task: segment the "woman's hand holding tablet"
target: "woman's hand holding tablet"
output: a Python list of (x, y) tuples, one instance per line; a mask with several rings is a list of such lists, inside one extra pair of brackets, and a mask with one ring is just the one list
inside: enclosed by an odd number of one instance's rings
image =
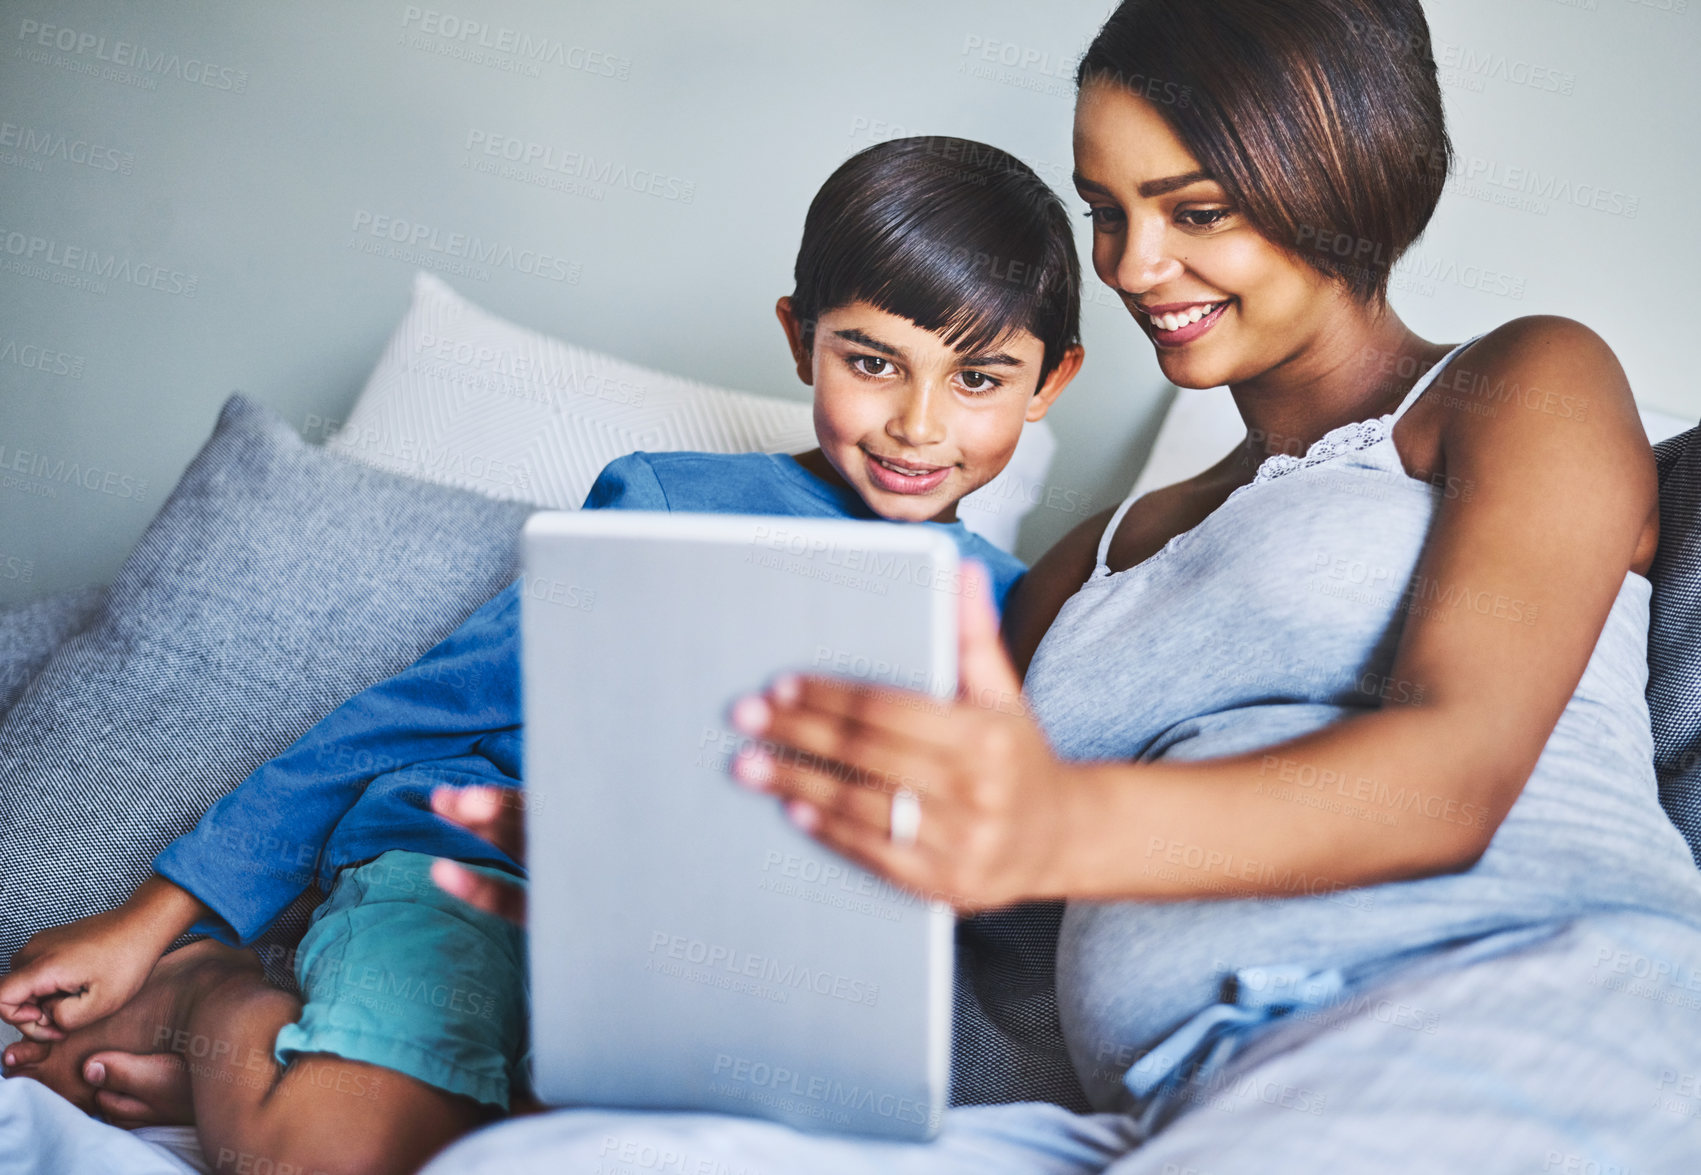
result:
[[(733, 709), (734, 725), (782, 749), (777, 757), (755, 745), (733, 760), (731, 769), (740, 782), (783, 799), (794, 822), (824, 843), (901, 885), (949, 902), (962, 912), (1063, 892), (1062, 863), (1071, 807), (1083, 792), (1078, 768), (1057, 758), (1024, 702), (1016, 671), (1000, 641), (986, 573), (978, 563), (964, 561), (959, 609), (959, 687), (956, 701), (840, 677), (783, 675), (763, 694), (746, 697)], [(891, 834), (896, 798), (906, 791), (919, 800), (920, 817), (913, 844)]]

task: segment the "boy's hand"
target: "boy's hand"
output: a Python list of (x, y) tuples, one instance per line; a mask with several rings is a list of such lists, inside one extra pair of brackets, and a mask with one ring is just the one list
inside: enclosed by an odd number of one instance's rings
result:
[[(432, 811), (495, 845), (515, 861), (524, 864), (524, 791), (516, 788), (439, 786), (432, 791)], [(440, 858), (432, 865), (432, 878), (440, 888), (479, 909), (521, 924), (526, 920), (525, 891), (516, 884), (499, 881), (466, 868), (452, 860)]]
[(140, 989), (160, 955), (145, 939), (138, 938), (122, 907), (37, 933), (13, 957), (11, 974), (0, 982), (0, 1017), (18, 1028), (29, 1040), (60, 1041), (67, 1031), (99, 1020), (121, 1007)]
[(0, 1017), (33, 1041), (58, 1041), (65, 1033), (102, 1019), (124, 1005), (140, 989), (166, 948), (205, 912), (205, 907), (180, 888), (156, 876), (146, 881), (128, 901), (116, 909), (38, 932), (11, 958), (11, 973), (0, 979)]

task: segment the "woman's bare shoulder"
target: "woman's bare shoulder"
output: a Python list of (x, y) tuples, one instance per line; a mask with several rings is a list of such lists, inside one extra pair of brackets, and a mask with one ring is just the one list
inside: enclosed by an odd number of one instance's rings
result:
[(1609, 345), (1586, 325), (1562, 316), (1536, 315), (1512, 320), (1493, 330), (1460, 355), (1437, 378), (1441, 452), (1448, 474), (1490, 490), (1498, 480), (1539, 478), (1549, 487), (1539, 500), (1551, 526), (1581, 511), (1616, 510), (1623, 526), (1638, 533), (1631, 567), (1645, 573), (1658, 538), (1658, 486), (1652, 450), (1623, 367)]
[(1557, 315), (1534, 315), (1513, 319), (1492, 330), (1465, 350), (1437, 376), (1436, 389), (1453, 412), (1449, 416), (1474, 432), (1497, 429), (1517, 431), (1519, 424), (1560, 421), (1593, 422), (1608, 432), (1616, 425), (1640, 425), (1628, 380), (1613, 350), (1596, 332), (1578, 321)]
[[(1012, 593), (1004, 613), (1004, 637), (1019, 670), (1025, 673), (1028, 659), (1064, 604), (1091, 576), (1096, 566), (1098, 546), (1116, 508), (1107, 508), (1081, 521), (1034, 563)], [(1112, 539), (1106, 563), (1114, 571), (1124, 570), (1148, 557), (1172, 537), (1192, 526), (1221, 499), (1209, 477), (1211, 470), (1193, 478), (1144, 493), (1129, 505)]]

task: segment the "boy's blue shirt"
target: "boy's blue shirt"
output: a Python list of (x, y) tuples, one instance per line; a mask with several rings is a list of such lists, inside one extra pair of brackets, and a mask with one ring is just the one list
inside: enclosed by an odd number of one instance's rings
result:
[[(193, 894), (214, 912), (191, 930), (242, 946), (256, 938), (312, 883), (328, 892), (338, 870), (398, 848), (524, 872), (496, 847), (430, 812), (429, 793), (438, 784), (521, 786), (522, 736), (519, 659), (520, 579), (473, 612), (456, 630), (405, 670), (351, 697), (209, 809), (195, 828), (162, 850), (153, 863), (155, 871)], [(639, 453), (610, 462), (592, 486), (583, 507), (879, 520), (854, 491), (828, 485), (783, 454)], [(983, 560), (993, 576), (998, 607), (1025, 570), (1024, 564), (958, 523), (940, 525), (954, 537), (962, 554)]]

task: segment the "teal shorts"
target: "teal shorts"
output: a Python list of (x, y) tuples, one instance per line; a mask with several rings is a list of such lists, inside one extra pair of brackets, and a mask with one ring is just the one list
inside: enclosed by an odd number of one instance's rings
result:
[[(442, 1090), (507, 1109), (512, 1096), (526, 1090), (529, 1062), (526, 940), (522, 927), (475, 909), (439, 889), (429, 876), (433, 856), (395, 849), (365, 863), (340, 870), (328, 899), (317, 908), (297, 953), (295, 972), (305, 1003), (299, 1020), (279, 1030), (274, 1051), (280, 1064), (302, 1054), (325, 1053), (390, 1069)], [(519, 880), (502, 870), (468, 864), (470, 869), (508, 880)]]

